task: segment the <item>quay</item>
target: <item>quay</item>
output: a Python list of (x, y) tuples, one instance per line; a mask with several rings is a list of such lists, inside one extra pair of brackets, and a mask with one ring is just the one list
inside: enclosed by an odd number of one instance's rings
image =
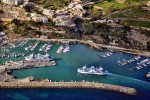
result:
[(97, 89), (108, 90), (116, 92), (118, 92), (130, 95), (135, 95), (137, 94), (137, 90), (133, 88), (122, 86), (107, 84), (102, 83), (88, 82), (0, 82), (0, 88), (84, 88)]
[(51, 66), (56, 65), (55, 61), (23, 61), (15, 62), (9, 61), (11, 62), (7, 62), (3, 65), (0, 65), (0, 73), (10, 70), (15, 70), (20, 69), (31, 68), (38, 67)]

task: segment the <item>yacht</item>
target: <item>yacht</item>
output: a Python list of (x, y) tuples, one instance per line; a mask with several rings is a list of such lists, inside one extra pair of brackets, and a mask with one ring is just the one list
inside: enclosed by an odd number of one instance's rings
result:
[(66, 45), (65, 49), (64, 47), (63, 53), (69, 52), (70, 50), (70, 46), (68, 45)]
[(30, 55), (25, 57), (25, 60), (30, 61), (50, 61), (54, 59), (48, 54), (44, 55), (39, 54), (35, 55), (34, 54), (30, 54)]
[(102, 67), (96, 68), (93, 66), (92, 66), (89, 68), (86, 67), (86, 65), (81, 68), (78, 68), (77, 71), (78, 73), (85, 74), (97, 75), (101, 75), (102, 76), (107, 75), (107, 71), (104, 71)]
[(56, 53), (62, 53), (62, 52), (64, 48), (64, 46), (62, 44), (58, 49)]

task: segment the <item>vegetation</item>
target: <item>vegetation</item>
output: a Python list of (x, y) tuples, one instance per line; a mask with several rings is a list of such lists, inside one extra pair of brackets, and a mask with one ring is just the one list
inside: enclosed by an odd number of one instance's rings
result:
[(117, 0), (108, 0), (108, 2), (98, 3), (97, 6), (104, 8), (105, 11), (108, 12), (112, 11), (121, 10), (128, 8), (133, 8), (133, 7), (141, 5), (146, 3), (147, 0), (127, 0), (123, 3), (119, 3), (115, 1)]
[(150, 22), (144, 21), (142, 21), (138, 20), (140, 21), (136, 20), (127, 20), (123, 22), (125, 24), (131, 26), (141, 27), (145, 27), (150, 28)]
[(90, 35), (94, 32), (94, 28), (93, 24), (89, 23), (84, 23), (83, 26), (84, 26), (84, 30), (83, 34)]
[(129, 9), (121, 10), (117, 12), (113, 13), (112, 13), (105, 15), (105, 17), (114, 18), (135, 18), (136, 19), (144, 17), (142, 18), (148, 18), (149, 15), (148, 15), (147, 11), (142, 10), (142, 5), (138, 6), (137, 6), (133, 8)]
[(54, 10), (64, 7), (64, 6), (69, 4), (70, 0), (37, 0), (37, 3), (41, 5), (42, 5), (43, 8), (53, 9)]

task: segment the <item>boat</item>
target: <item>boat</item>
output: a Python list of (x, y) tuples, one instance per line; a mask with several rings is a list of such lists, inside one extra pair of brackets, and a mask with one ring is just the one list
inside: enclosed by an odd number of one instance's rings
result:
[(66, 45), (63, 51), (63, 53), (69, 52), (70, 50), (70, 46), (68, 45)]
[(89, 68), (85, 67), (87, 66), (85, 64), (82, 68), (78, 68), (77, 71), (78, 73), (85, 74), (95, 75), (99, 75), (102, 76), (107, 75), (107, 71), (104, 71), (102, 67), (96, 68), (93, 66), (92, 66)]
[(35, 55), (34, 54), (30, 54), (30, 55), (25, 57), (25, 60), (30, 61), (52, 61), (53, 59), (49, 54), (43, 55), (39, 54)]
[(65, 46), (61, 45), (56, 52), (57, 53), (62, 53), (62, 52), (64, 48), (64, 47)]

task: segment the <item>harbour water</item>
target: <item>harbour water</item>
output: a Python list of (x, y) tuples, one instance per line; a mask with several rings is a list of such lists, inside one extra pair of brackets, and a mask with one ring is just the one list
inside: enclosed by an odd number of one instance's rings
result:
[[(83, 100), (99, 100), (100, 97), (103, 100), (117, 100), (125, 100), (129, 99), (136, 100), (148, 100), (150, 97), (150, 79), (146, 78), (146, 74), (150, 69), (150, 65), (139, 70), (135, 69), (132, 71), (130, 71), (126, 68), (131, 68), (137, 65), (137, 61), (138, 62), (146, 58), (144, 57), (143, 57), (139, 60), (123, 66), (119, 66), (117, 63), (117, 60), (129, 59), (135, 56), (136, 55), (132, 55), (118, 52), (113, 52), (113, 53), (110, 57), (104, 58), (97, 56), (109, 52), (107, 51), (94, 51), (90, 50), (87, 46), (81, 45), (80, 44), (74, 45), (71, 46), (71, 51), (63, 54), (57, 54), (56, 52), (59, 47), (59, 45), (55, 44), (54, 43), (51, 49), (48, 53), (53, 56), (57, 64), (56, 66), (47, 67), (17, 70), (13, 71), (11, 74), (17, 78), (22, 78), (30, 76), (32, 76), (36, 79), (47, 78), (53, 81), (73, 81), (81, 81), (83, 80), (88, 81), (92, 81), (105, 83), (114, 84), (132, 87), (136, 88), (139, 92), (137, 96), (129, 96), (119, 93), (117, 93), (109, 91), (90, 89), (8, 89), (1, 89), (0, 92), (0, 98), (3, 100), (13, 99), (24, 98), (24, 100), (32, 99), (32, 100), (37, 98), (40, 99), (50, 100), (48, 98), (54, 99), (57, 100), (59, 99), (64, 100), (76, 99)], [(106, 70), (110, 73), (106, 76), (84, 75), (77, 73), (77, 68), (81, 68), (85, 64), (90, 67), (92, 65), (99, 67), (100, 65)], [(26, 54), (28, 55), (32, 53), (36, 54), (38, 53), (45, 54), (45, 52), (40, 52), (38, 51), (40, 47), (44, 44), (44, 42), (40, 42), (40, 43), (34, 51), (27, 52), (24, 48), (30, 45), (33, 41), (29, 41), (27, 44), (22, 47), (16, 48), (10, 52), (28, 53)], [(0, 58), (0, 63), (4, 63), (7, 60), (11, 60), (15, 61), (18, 60), (22, 60), (25, 58), (23, 57), (19, 57), (17, 58)]]

